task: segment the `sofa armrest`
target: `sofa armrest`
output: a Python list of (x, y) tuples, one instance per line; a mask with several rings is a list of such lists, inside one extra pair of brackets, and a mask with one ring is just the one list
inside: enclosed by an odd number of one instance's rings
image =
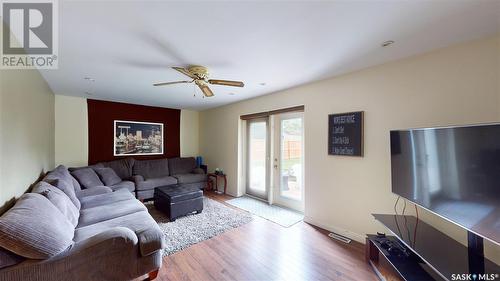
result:
[(137, 277), (159, 269), (162, 263), (161, 257), (161, 253), (157, 252), (155, 254), (145, 257), (140, 254), (138, 242), (138, 238), (132, 230), (124, 227), (116, 227), (105, 231), (81, 241), (75, 243), (62, 253), (46, 260), (27, 260), (18, 264), (2, 269), (0, 275), (0, 280), (32, 280), (35, 276), (37, 280), (42, 281), (89, 280), (132, 280)]
[(115, 228), (105, 231), (80, 242), (76, 243), (68, 250), (68, 254), (80, 251), (83, 249), (96, 248), (96, 250), (106, 247), (115, 250), (119, 248), (124, 250), (128, 247), (133, 247), (138, 244), (141, 255), (146, 256), (150, 255), (166, 247), (163, 234), (158, 227), (146, 229), (136, 235), (133, 231), (128, 228), (122, 227), (115, 227)]
[(96, 249), (94, 250), (105, 248), (113, 249), (122, 248), (122, 249), (132, 247), (138, 243), (138, 238), (134, 232), (128, 228), (122, 227), (114, 227), (81, 241), (77, 242), (70, 248), (64, 253), (67, 255), (72, 255), (80, 252), (85, 250)]
[(194, 168), (196, 169), (193, 169), (191, 173), (196, 174), (205, 174), (205, 171), (203, 169), (199, 168)]
[(144, 177), (141, 175), (134, 175), (133, 177), (132, 175), (132, 179), (137, 185), (137, 183), (145, 181)]
[(147, 256), (152, 254), (166, 247), (164, 236), (162, 232), (158, 227), (153, 227), (155, 228), (150, 228), (143, 231), (137, 234), (139, 242), (139, 246), (140, 250), (142, 256)]
[(76, 192), (76, 196), (79, 198), (107, 193), (109, 193), (114, 192), (109, 187), (103, 186), (96, 186), (91, 188), (83, 189), (81, 190)]

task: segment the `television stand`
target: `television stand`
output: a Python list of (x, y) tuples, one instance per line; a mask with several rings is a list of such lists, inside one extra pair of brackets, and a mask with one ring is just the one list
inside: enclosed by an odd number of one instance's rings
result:
[(468, 247), (469, 267), (472, 271), (481, 274), (485, 273), (485, 262), (484, 253), (483, 238), (469, 231), (467, 232), (468, 240)]
[[(367, 235), (366, 242), (366, 258), (381, 280), (435, 280), (443, 280), (441, 279), (437, 279), (424, 269), (425, 263), (419, 257), (404, 246), (400, 244), (399, 239), (394, 236), (379, 237), (376, 235)], [(403, 250), (396, 251), (392, 250), (392, 245), (397, 245), (396, 248), (401, 247)], [(386, 245), (391, 245), (390, 248)]]
[[(374, 218), (384, 225), (393, 235), (384, 237), (399, 244), (409, 257), (405, 259), (400, 257), (397, 259), (389, 254), (381, 244), (380, 238), (375, 235), (367, 235), (366, 254), (367, 259), (373, 266), (377, 265), (377, 257), (382, 256), (402, 280), (451, 280), (456, 279), (457, 274), (498, 274), (500, 270), (498, 265), (483, 256), (482, 238), (469, 232), (469, 247), (465, 246), (428, 224), (412, 216), (408, 216), (385, 214), (373, 214)], [(421, 274), (421, 278), (416, 278), (414, 274)]]

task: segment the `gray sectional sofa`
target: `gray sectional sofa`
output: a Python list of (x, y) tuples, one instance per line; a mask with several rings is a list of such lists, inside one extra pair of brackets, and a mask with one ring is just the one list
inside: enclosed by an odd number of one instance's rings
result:
[(0, 280), (130, 280), (146, 274), (156, 272), (161, 266), (161, 250), (164, 246), (163, 234), (143, 204), (126, 188), (120, 188), (115, 191), (105, 186), (82, 188), (81, 183), (76, 180), (64, 166), (59, 166), (33, 188), (32, 192), (22, 195), (13, 207), (0, 217), (0, 259), (2, 265), (10, 265), (0, 269)]
[[(194, 157), (184, 157), (182, 158), (169, 158), (150, 160), (136, 160), (133, 158), (128, 158), (107, 162), (98, 163), (87, 167), (70, 168), (71, 173), (82, 186), (82, 190), (95, 187), (106, 186), (114, 191), (121, 189), (126, 189), (135, 194), (139, 200), (145, 200), (152, 199), (154, 194), (154, 188), (161, 186), (177, 184), (177, 183), (188, 184), (203, 189), (207, 180), (207, 176), (203, 170), (196, 167), (196, 163)], [(111, 168), (114, 172), (115, 176), (106, 174), (110, 171), (105, 168)]]
[(207, 180), (207, 176), (203, 170), (196, 167), (195, 159), (191, 157), (187, 157), (185, 158), (175, 158), (152, 160), (144, 160), (142, 161), (136, 160), (133, 166), (133, 170), (134, 180), (136, 184), (136, 190), (137, 198), (141, 200), (145, 200), (153, 198), (154, 192), (154, 188), (161, 186), (170, 185), (180, 183), (192, 185), (197, 187), (203, 189)]
[(36, 184), (31, 193), (27, 193), (20, 197), (14, 206), (0, 217), (0, 280), (130, 280), (149, 273), (154, 277), (161, 265), (161, 250), (164, 246), (163, 234), (141, 201), (153, 198), (155, 187), (181, 183), (202, 189), (205, 185), (207, 178), (204, 171), (195, 167), (195, 158), (180, 158), (149, 160), (136, 160), (131, 157), (114, 161), (70, 169), (60, 166), (48, 173), (42, 181)]

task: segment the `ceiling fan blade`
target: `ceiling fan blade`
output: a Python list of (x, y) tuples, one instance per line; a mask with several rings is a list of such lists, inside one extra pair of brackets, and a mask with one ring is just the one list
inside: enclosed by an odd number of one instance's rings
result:
[(197, 84), (203, 93), (206, 97), (210, 97), (214, 96), (214, 94), (211, 90), (206, 84), (198, 83)]
[(192, 74), (187, 70), (185, 68), (179, 67), (171, 67), (175, 70), (193, 79), (194, 79), (198, 78)]
[(186, 83), (190, 83), (194, 81), (189, 81), (185, 80), (187, 81), (178, 81), (170, 82), (166, 82), (156, 83), (152, 85), (154, 86), (162, 86), (175, 84)]
[(207, 83), (218, 85), (230, 86), (239, 87), (244, 87), (244, 83), (240, 81), (222, 80), (215, 79), (211, 79), (207, 81), (209, 82)]

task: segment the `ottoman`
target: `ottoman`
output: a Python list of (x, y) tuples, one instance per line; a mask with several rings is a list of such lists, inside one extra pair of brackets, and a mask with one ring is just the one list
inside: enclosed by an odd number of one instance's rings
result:
[(155, 188), (154, 193), (154, 204), (155, 208), (167, 214), (170, 221), (175, 221), (177, 218), (194, 212), (201, 213), (203, 209), (203, 191), (197, 187), (188, 185), (178, 184), (163, 186)]

